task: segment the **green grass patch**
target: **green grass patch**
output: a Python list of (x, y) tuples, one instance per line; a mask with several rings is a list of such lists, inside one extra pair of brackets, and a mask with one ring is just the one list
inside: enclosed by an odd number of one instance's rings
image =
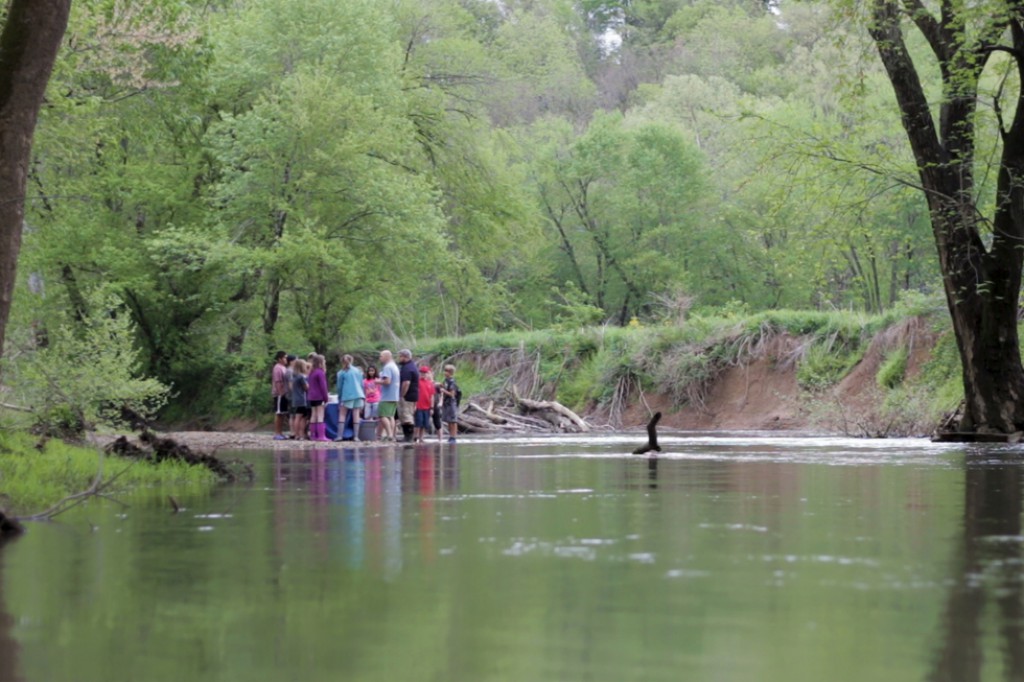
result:
[(909, 351), (906, 346), (902, 346), (887, 354), (880, 366), (876, 376), (876, 382), (880, 388), (894, 389), (900, 385), (903, 381), (906, 373), (909, 356)]
[(216, 475), (204, 467), (190, 466), (181, 462), (166, 461), (159, 464), (102, 455), (95, 449), (73, 446), (51, 438), (41, 452), (35, 448), (36, 438), (23, 432), (3, 431), (0, 435), (0, 507), (16, 515), (36, 513), (69, 495), (87, 489), (95, 478), (102, 463), (104, 477), (119, 476), (107, 493), (116, 494), (144, 487), (172, 487), (176, 490), (207, 487), (217, 481)]

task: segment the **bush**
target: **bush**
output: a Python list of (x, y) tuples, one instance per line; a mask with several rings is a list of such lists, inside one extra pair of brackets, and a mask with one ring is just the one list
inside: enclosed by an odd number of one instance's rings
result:
[(32, 408), (37, 432), (60, 437), (74, 436), (102, 425), (120, 428), (130, 425), (130, 421), (152, 419), (167, 401), (169, 389), (158, 381), (140, 376), (138, 354), (133, 342), (134, 330), (131, 320), (114, 297), (93, 302), (91, 309), (99, 312), (78, 323), (67, 322), (47, 330), (47, 344), (43, 347), (28, 349), (10, 366), (10, 386), (21, 403)]
[(832, 346), (819, 342), (813, 344), (799, 364), (797, 370), (797, 381), (801, 387), (811, 391), (819, 391), (834, 385), (847, 375), (856, 363), (860, 360), (862, 353), (857, 350), (852, 350), (846, 345)]

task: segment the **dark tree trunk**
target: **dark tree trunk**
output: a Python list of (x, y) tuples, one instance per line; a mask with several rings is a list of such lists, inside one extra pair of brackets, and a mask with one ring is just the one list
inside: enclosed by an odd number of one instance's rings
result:
[[(946, 296), (962, 364), (965, 408), (960, 431), (1009, 433), (1024, 428), (1024, 369), (1021, 364), (1017, 324), (1024, 238), (1024, 172), (1024, 107), (1018, 106), (1009, 127), (1000, 119), (1002, 147), (990, 244), (986, 245), (980, 229), (984, 223), (975, 194), (973, 174), (976, 129), (974, 123), (979, 77), (996, 42), (1009, 26), (1020, 73), (1024, 36), (1017, 19), (993, 19), (976, 43), (966, 36), (953, 3), (942, 3), (943, 16), (935, 18), (914, 0), (874, 0), (870, 31), (895, 92), (928, 205)], [(904, 43), (903, 22), (912, 21), (928, 41), (942, 73), (944, 95), (937, 126), (917, 72)]]
[(35, 126), (46, 88), (67, 24), (71, 0), (10, 0), (0, 40), (0, 356), (3, 348), (16, 278), (16, 266), (21, 244), (27, 175)]

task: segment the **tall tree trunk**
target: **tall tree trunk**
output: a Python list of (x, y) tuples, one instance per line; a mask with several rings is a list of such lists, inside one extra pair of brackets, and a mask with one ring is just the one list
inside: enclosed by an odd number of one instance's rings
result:
[[(893, 0), (873, 0), (870, 32), (895, 93), (926, 197), (947, 300), (961, 360), (965, 402), (961, 431), (1008, 433), (1024, 429), (1024, 370), (1021, 363), (1017, 325), (1024, 235), (1024, 107), (1017, 106), (1014, 119), (1007, 128), (997, 107), (1003, 147), (998, 177), (990, 245), (981, 236), (982, 221), (973, 180), (978, 80), (995, 43), (1010, 26), (1018, 75), (1024, 75), (1024, 37), (1019, 16), (1011, 19), (994, 17), (976, 41), (964, 33), (965, 20), (957, 16), (958, 3), (942, 3), (940, 17), (934, 17), (919, 3)], [(943, 77), (943, 93), (936, 123), (918, 73), (905, 44), (902, 22), (912, 21), (928, 41)]]
[(16, 278), (16, 267), (21, 244), (27, 176), (33, 137), (39, 111), (58, 50), (67, 26), (71, 0), (10, 0), (0, 40), (0, 356), (3, 348)]

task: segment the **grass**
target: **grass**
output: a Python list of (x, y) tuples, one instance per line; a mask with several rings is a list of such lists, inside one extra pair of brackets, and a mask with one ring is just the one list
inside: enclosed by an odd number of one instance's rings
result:
[(116, 483), (107, 491), (113, 494), (143, 487), (159, 487), (172, 486), (176, 489), (209, 486), (216, 481), (216, 476), (207, 469), (170, 461), (157, 464), (101, 455), (96, 449), (73, 446), (53, 439), (49, 440), (41, 452), (35, 448), (36, 438), (24, 432), (0, 431), (0, 507), (17, 516), (39, 512), (67, 496), (88, 488), (95, 478), (101, 464), (106, 477), (118, 476)]

